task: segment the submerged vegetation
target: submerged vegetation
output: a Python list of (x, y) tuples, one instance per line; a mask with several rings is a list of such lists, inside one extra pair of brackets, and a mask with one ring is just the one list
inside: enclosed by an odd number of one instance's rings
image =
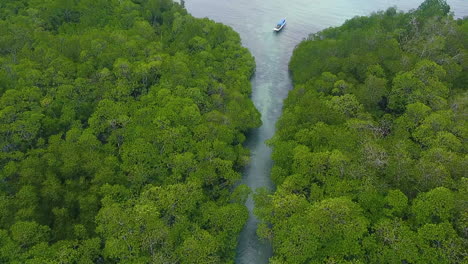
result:
[(245, 139), (244, 132), (260, 124), (259, 115), (249, 98), (250, 88), (249, 79), (254, 69), (254, 60), (248, 51), (241, 47), (239, 35), (229, 28), (209, 20), (192, 18), (179, 4), (167, 0), (1, 0), (0, 5), (0, 169), (0, 263), (106, 263), (231, 263), (238, 235), (248, 216), (244, 203), (249, 188), (237, 184), (240, 177), (239, 171), (248, 161), (248, 152), (242, 145)]
[(468, 206), (467, 150), (468, 56), (468, 19), (454, 20), (444, 0), (427, 0), (417, 9), (404, 14), (393, 8), (364, 17), (355, 17), (339, 27), (327, 29), (312, 35), (301, 43), (294, 52), (290, 65), (295, 85), (285, 102), (284, 112), (277, 126), (277, 133), (270, 143), (273, 147), (273, 161), (272, 177), (278, 188), (273, 194), (263, 190), (256, 194), (256, 214), (263, 220), (257, 234), (272, 240), (274, 251), (271, 263), (461, 263), (468, 260)]

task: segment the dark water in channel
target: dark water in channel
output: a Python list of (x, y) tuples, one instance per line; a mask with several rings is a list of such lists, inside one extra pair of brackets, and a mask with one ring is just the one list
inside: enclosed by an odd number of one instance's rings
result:
[[(422, 0), (282, 0), (186, 0), (186, 7), (190, 13), (196, 17), (207, 17), (215, 21), (231, 26), (240, 34), (244, 46), (248, 48), (255, 58), (257, 66), (256, 73), (252, 79), (252, 100), (262, 116), (263, 125), (250, 134), (246, 145), (251, 151), (251, 165), (244, 171), (243, 182), (254, 190), (260, 187), (274, 188), (269, 176), (272, 165), (271, 150), (263, 143), (274, 135), (275, 129), (275, 124), (281, 114), (282, 103), (292, 86), (291, 80), (288, 72), (288, 64), (294, 47), (310, 33), (316, 32), (331, 26), (339, 26), (347, 19), (360, 15), (369, 15), (372, 11), (384, 10), (391, 6), (397, 6), (399, 10), (407, 10), (418, 7)], [(271, 245), (267, 242), (259, 240), (256, 235), (257, 220), (253, 214), (253, 200), (249, 199), (246, 205), (250, 212), (250, 217), (240, 236), (235, 263), (244, 264), (260, 264), (267, 263), (272, 253)], [(456, 17), (468, 16), (468, 0), (447, 0)], [(271, 32), (276, 23), (282, 17), (287, 17), (287, 26), (279, 33)]]

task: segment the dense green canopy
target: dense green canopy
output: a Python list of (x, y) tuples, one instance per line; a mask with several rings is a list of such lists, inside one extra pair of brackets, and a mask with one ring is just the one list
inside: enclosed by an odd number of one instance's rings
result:
[(271, 176), (279, 188), (273, 193), (262, 190), (256, 196), (257, 214), (263, 221), (258, 231), (259, 235), (272, 240), (275, 254), (270, 263), (460, 263), (468, 261), (467, 153), (468, 53), (468, 19), (454, 20), (444, 0), (427, 0), (417, 9), (404, 14), (393, 8), (364, 17), (356, 17), (336, 28), (330, 28), (309, 36), (294, 52), (290, 65), (295, 85), (285, 102), (284, 112), (278, 124), (277, 133), (272, 140), (274, 165)]
[(179, 4), (166, 0), (3, 0), (0, 4), (0, 169), (0, 263), (121, 263), (232, 263), (237, 237), (247, 218), (247, 210), (243, 204), (248, 193), (247, 186), (237, 186), (240, 170), (248, 161), (248, 152), (242, 145), (245, 139), (244, 132), (260, 124), (259, 115), (249, 98), (251, 87), (249, 81), (255, 65), (251, 54), (241, 46), (239, 35), (229, 28), (206, 19), (193, 19)]

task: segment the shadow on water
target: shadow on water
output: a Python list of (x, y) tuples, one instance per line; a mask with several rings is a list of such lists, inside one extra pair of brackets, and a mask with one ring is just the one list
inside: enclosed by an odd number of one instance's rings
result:
[[(372, 12), (385, 9), (391, 6), (396, 6), (403, 11), (418, 7), (424, 0), (291, 0), (286, 2), (278, 0), (186, 0), (185, 5), (189, 12), (196, 17), (206, 17), (230, 26), (240, 34), (244, 46), (248, 48), (255, 58), (257, 67), (251, 81), (252, 85), (252, 100), (262, 116), (262, 126), (249, 132), (246, 143), (251, 152), (251, 158), (249, 166), (245, 168), (242, 183), (248, 185), (253, 191), (262, 186), (273, 190), (273, 184), (270, 179), (270, 172), (272, 165), (271, 150), (264, 142), (274, 135), (276, 123), (281, 114), (283, 102), (292, 86), (288, 65), (292, 52), (296, 45), (310, 34), (331, 26), (339, 26), (347, 19), (360, 15), (368, 15)], [(240, 235), (235, 262), (241, 264), (266, 264), (272, 255), (272, 248), (269, 242), (259, 240), (256, 234), (258, 221), (253, 214), (254, 203), (251, 197), (247, 200), (246, 205), (249, 210), (249, 219)], [(468, 0), (447, 0), (457, 18), (468, 15)], [(273, 32), (273, 28), (282, 17), (287, 17), (287, 24), (282, 31), (277, 33)]]

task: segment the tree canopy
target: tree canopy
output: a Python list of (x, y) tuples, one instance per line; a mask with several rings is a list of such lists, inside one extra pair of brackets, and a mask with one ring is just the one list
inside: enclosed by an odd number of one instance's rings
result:
[(242, 146), (246, 131), (260, 125), (259, 114), (249, 98), (251, 87), (249, 81), (255, 67), (253, 58), (245, 48), (241, 47), (240, 38), (232, 29), (207, 19), (194, 19), (181, 5), (169, 0), (2, 0), (0, 4), (0, 168), (0, 263), (7, 263), (102, 263), (232, 263), (238, 235), (248, 216), (244, 203), (248, 189), (238, 183), (241, 168), (248, 162), (249, 152)]
[(455, 20), (449, 12), (450, 8), (443, 0), (426, 0), (418, 9), (405, 13), (392, 8), (363, 17), (356, 17), (347, 21), (341, 27), (329, 28), (311, 35), (295, 49), (290, 65), (295, 87), (286, 99), (283, 114), (278, 123), (276, 135), (269, 142), (273, 148), (274, 165), (271, 176), (278, 187), (273, 194), (261, 189), (256, 195), (256, 212), (262, 221), (258, 233), (262, 237), (272, 240), (274, 252), (271, 263), (460, 263), (467, 262), (468, 237), (466, 232), (467, 216), (467, 133), (466, 112), (468, 64), (468, 18)]

